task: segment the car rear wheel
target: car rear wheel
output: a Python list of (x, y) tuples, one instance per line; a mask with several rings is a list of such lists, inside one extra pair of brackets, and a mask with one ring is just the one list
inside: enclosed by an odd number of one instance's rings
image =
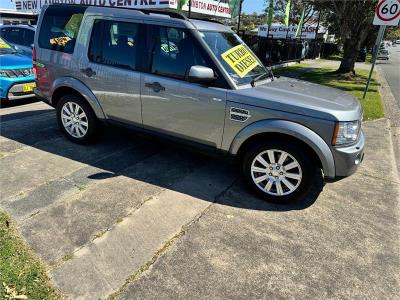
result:
[(64, 95), (57, 104), (57, 119), (59, 127), (67, 138), (76, 143), (84, 144), (93, 140), (97, 132), (98, 125), (98, 121), (94, 113), (91, 108), (83, 99), (76, 95)]
[(265, 200), (276, 203), (288, 203), (300, 200), (309, 192), (312, 182), (312, 177), (315, 173), (315, 165), (313, 161), (299, 145), (282, 141), (267, 141), (253, 146), (245, 155), (243, 161), (243, 170), (245, 178), (252, 189), (255, 192)]

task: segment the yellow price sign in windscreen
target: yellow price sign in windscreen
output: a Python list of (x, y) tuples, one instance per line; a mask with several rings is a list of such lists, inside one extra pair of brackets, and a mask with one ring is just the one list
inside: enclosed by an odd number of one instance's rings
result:
[(1, 37), (0, 40), (0, 48), (7, 49), (11, 48)]
[(222, 57), (233, 70), (242, 78), (257, 66), (259, 65), (257, 58), (243, 45), (238, 45), (223, 53)]

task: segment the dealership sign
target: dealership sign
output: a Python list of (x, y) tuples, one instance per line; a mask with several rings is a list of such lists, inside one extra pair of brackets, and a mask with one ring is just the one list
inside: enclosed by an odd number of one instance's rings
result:
[[(259, 26), (258, 31), (258, 36), (265, 37), (270, 36), (274, 39), (294, 38), (296, 36), (297, 26), (293, 25), (287, 27), (282, 24), (272, 24), (268, 32), (268, 25), (263, 25)], [(302, 28), (301, 34), (297, 37), (304, 39), (315, 39), (316, 35), (317, 26), (313, 25), (313, 26), (304, 24)]]
[[(47, 4), (85, 5), (102, 6), (120, 8), (129, 8), (152, 9), (177, 9), (177, 4), (178, 0), (15, 0), (15, 6), (18, 11), (26, 11), (38, 13), (43, 6)], [(228, 1), (208, 0), (191, 0), (191, 12), (201, 14), (218, 17), (230, 18), (231, 16)], [(189, 11), (189, 6), (186, 3), (181, 10), (186, 11)]]

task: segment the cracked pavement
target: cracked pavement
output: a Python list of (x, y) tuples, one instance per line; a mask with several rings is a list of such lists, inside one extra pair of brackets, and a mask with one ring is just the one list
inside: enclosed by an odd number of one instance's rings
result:
[(367, 142), (365, 161), (354, 176), (331, 184), (317, 184), (313, 195), (302, 203), (290, 206), (268, 204), (249, 194), (234, 164), (158, 141), (121, 129), (106, 128), (100, 141), (90, 146), (75, 145), (63, 138), (57, 128), (54, 110), (42, 103), (0, 109), (1, 121), (0, 154), (0, 207), (12, 215), (27, 242), (49, 267), (49, 273), (57, 287), (70, 299), (104, 299), (108, 297), (123, 299), (230, 298), (234, 299), (255, 298), (377, 298), (394, 299), (399, 297), (399, 208), (400, 182), (396, 170), (389, 122), (385, 119), (364, 123)]

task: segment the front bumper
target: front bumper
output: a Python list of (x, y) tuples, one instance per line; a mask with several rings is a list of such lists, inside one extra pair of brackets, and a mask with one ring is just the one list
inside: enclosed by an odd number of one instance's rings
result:
[(27, 76), (29, 77), (15, 78), (0, 78), (0, 98), (6, 100), (11, 100), (9, 101), (28, 98), (35, 97), (33, 91), (25, 92), (24, 93), (23, 88), (24, 84), (30, 83), (34, 83), (34, 77), (32, 76)]
[(335, 162), (335, 168), (337, 180), (338, 179), (349, 176), (356, 172), (357, 169), (363, 160), (364, 156), (365, 137), (363, 131), (361, 130), (359, 139), (357, 143), (353, 145), (344, 147), (333, 147), (332, 152)]

